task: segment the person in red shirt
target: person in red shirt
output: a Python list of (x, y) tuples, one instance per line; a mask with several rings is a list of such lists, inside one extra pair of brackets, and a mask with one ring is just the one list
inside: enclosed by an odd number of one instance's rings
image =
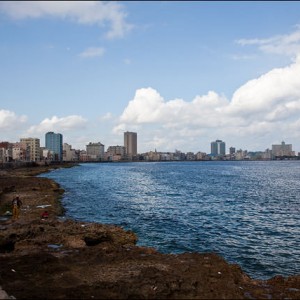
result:
[(46, 211), (44, 211), (41, 216), (42, 219), (47, 219), (49, 217), (49, 213)]

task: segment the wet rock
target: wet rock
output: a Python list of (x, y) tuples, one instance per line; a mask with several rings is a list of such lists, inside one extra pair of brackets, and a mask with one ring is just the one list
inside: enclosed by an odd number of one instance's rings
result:
[(15, 247), (15, 241), (11, 239), (7, 239), (9, 240), (0, 240), (0, 253), (8, 253), (14, 251)]
[(95, 236), (97, 237), (88, 236), (84, 237), (84, 240), (87, 246), (95, 246), (103, 242), (108, 242), (112, 241), (111, 237), (106, 235), (101, 235), (103, 236)]

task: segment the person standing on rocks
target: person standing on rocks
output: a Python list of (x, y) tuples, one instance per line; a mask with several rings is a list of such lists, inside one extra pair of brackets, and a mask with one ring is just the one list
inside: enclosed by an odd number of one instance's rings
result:
[(22, 202), (19, 197), (18, 195), (17, 197), (12, 200), (12, 206), (13, 220), (15, 220), (19, 218), (20, 212), (20, 207), (22, 206)]

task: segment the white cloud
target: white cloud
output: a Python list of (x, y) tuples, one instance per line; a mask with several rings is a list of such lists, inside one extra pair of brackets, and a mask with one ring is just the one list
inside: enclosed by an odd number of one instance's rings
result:
[(229, 109), (232, 113), (241, 115), (245, 118), (255, 119), (260, 118), (264, 118), (269, 121), (281, 119), (285, 119), (290, 117), (299, 111), (300, 91), (300, 62), (296, 62), (287, 67), (274, 69), (258, 78), (249, 81), (237, 90), (233, 95)]
[[(223, 97), (211, 91), (206, 95), (202, 96), (198, 96), (191, 102), (186, 102), (181, 99), (177, 99), (166, 101), (162, 98), (158, 92), (152, 88), (144, 88), (136, 91), (134, 99), (130, 101), (120, 118), (120, 121), (124, 123), (136, 124), (151, 123), (162, 123), (169, 127), (175, 127), (182, 126), (182, 124), (189, 125), (202, 125), (211, 117), (215, 118), (218, 115), (222, 114), (222, 108), (228, 105), (228, 101)], [(218, 121), (219, 120), (215, 120), (216, 121), (205, 125), (213, 128)], [(206, 120), (200, 116), (206, 116)]]
[(298, 55), (300, 52), (300, 29), (298, 25), (297, 28), (294, 32), (284, 35), (278, 35), (270, 38), (262, 39), (242, 39), (235, 41), (239, 44), (243, 46), (251, 45), (258, 46), (260, 50), (266, 53), (283, 54), (283, 55), (294, 56)]
[(99, 119), (101, 121), (107, 121), (112, 119), (113, 117), (112, 113), (108, 113), (110, 112), (106, 113), (106, 114), (101, 116)]
[[(230, 101), (223, 96), (211, 91), (202, 96), (197, 96), (190, 102), (181, 99), (165, 100), (154, 88), (146, 88), (138, 89), (133, 98), (127, 105), (114, 129), (116, 133), (139, 127), (139, 135), (146, 145), (152, 145), (152, 149), (160, 145), (164, 151), (170, 151), (182, 147), (186, 148), (188, 143), (190, 148), (201, 150), (200, 142), (205, 141), (206, 150), (212, 140), (217, 139), (231, 140), (246, 146), (248, 141), (256, 142), (260, 141), (265, 143), (262, 149), (249, 149), (253, 150), (266, 150), (275, 139), (279, 142), (287, 137), (295, 136), (295, 130), (300, 131), (300, 58), (287, 67), (274, 69), (258, 78), (248, 81), (237, 90)], [(146, 140), (143, 136), (148, 136), (150, 140)]]
[(123, 60), (124, 64), (129, 65), (132, 63), (130, 59), (127, 58)]
[(27, 116), (23, 115), (19, 116), (14, 113), (14, 112), (7, 110), (1, 109), (0, 112), (0, 129), (4, 131), (19, 129), (20, 129), (23, 127), (27, 120)]
[(239, 54), (235, 54), (237, 55), (232, 55), (231, 57), (232, 59), (237, 61), (246, 60), (251, 60), (255, 59), (255, 55), (251, 55)]
[(103, 55), (105, 51), (105, 49), (101, 47), (92, 47), (88, 48), (78, 55), (81, 57), (86, 58), (99, 57), (103, 56)]
[(84, 129), (87, 122), (82, 116), (74, 115), (73, 115), (65, 117), (59, 118), (57, 116), (53, 116), (51, 119), (47, 118), (43, 120), (40, 124), (32, 126), (31, 126), (27, 132), (29, 134), (43, 134), (49, 131), (54, 131), (62, 133), (67, 131)]
[(109, 23), (110, 27), (106, 35), (109, 38), (115, 38), (124, 36), (133, 26), (126, 22), (126, 14), (122, 5), (116, 2), (92, 1), (26, 1), (22, 2), (6, 1), (0, 1), (0, 11), (6, 14), (10, 17), (14, 19), (39, 18), (52, 17), (69, 20), (86, 25), (96, 24), (100, 27), (104, 27)]

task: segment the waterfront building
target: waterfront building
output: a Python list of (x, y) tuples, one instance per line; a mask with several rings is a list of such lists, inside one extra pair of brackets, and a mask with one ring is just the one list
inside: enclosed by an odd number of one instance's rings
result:
[(174, 154), (173, 155), (173, 159), (175, 160), (182, 161), (180, 160), (185, 160), (186, 158), (186, 154), (182, 152), (181, 151), (176, 149)]
[(137, 154), (137, 133), (133, 132), (127, 132), (129, 131), (125, 132), (124, 133), (124, 146), (126, 149), (126, 153), (129, 157), (136, 156)]
[(293, 151), (292, 150), (292, 144), (285, 144), (285, 143), (283, 140), (282, 143), (278, 145), (272, 145), (272, 156), (274, 157), (291, 156), (295, 156), (295, 152)]
[(214, 156), (224, 156), (226, 151), (225, 150), (225, 142), (224, 142), (221, 140), (217, 140), (213, 142), (211, 142), (211, 155)]
[(71, 148), (73, 147), (72, 146), (66, 143), (64, 143), (63, 146), (63, 160), (66, 161), (74, 161), (78, 160), (76, 153), (76, 150)]
[(55, 156), (53, 151), (50, 150), (45, 147), (41, 147), (41, 156), (44, 161), (51, 161), (55, 160)]
[(107, 154), (110, 155), (121, 155), (119, 156), (124, 157), (126, 153), (126, 148), (124, 146), (120, 146), (119, 145), (115, 146), (109, 146), (107, 150)]
[(51, 132), (47, 132), (45, 136), (45, 146), (48, 150), (53, 151), (54, 155), (54, 160), (61, 161), (62, 161), (63, 157), (63, 138), (62, 134), (58, 133)]
[(151, 161), (159, 161), (160, 159), (160, 154), (155, 148), (155, 151), (149, 151), (147, 154), (146, 160)]
[(196, 160), (209, 160), (209, 158), (205, 152), (199, 152), (201, 151), (197, 152), (196, 156)]
[(87, 154), (85, 150), (81, 150), (79, 154), (79, 160), (85, 162), (89, 160), (89, 156)]
[(118, 161), (124, 159), (126, 156), (126, 148), (123, 146), (116, 145), (118, 146), (109, 146), (105, 154), (105, 160), (112, 161)]
[(192, 152), (187, 152), (186, 155), (186, 160), (190, 161), (194, 161), (196, 157), (194, 153)]
[(13, 161), (26, 161), (26, 143), (22, 142), (17, 142), (13, 144), (12, 149), (12, 157)]
[(160, 152), (160, 161), (171, 161), (173, 157), (174, 156), (170, 153), (166, 152), (162, 152), (161, 154)]
[(4, 148), (0, 148), (0, 163), (2, 163), (6, 162), (6, 152)]
[(235, 159), (238, 160), (243, 160), (247, 158), (247, 150), (245, 150), (239, 149), (241, 150), (237, 150), (235, 154)]
[(104, 156), (104, 145), (99, 142), (97, 143), (91, 143), (91, 142), (87, 145), (86, 146), (86, 152), (88, 156), (89, 156), (91, 160), (101, 160)]
[(1, 142), (0, 145), (0, 162), (2, 162), (2, 163), (11, 161), (12, 157), (12, 144), (8, 142)]
[(234, 147), (230, 147), (229, 150), (229, 154), (231, 155), (235, 154), (236, 150), (236, 148)]
[(40, 161), (40, 139), (36, 138), (22, 138), (21, 137), (20, 142), (25, 144), (26, 150), (26, 160), (29, 161), (36, 161), (34, 162)]
[(262, 158), (262, 159), (267, 160), (271, 160), (272, 158), (272, 150), (268, 149), (266, 149), (264, 153), (263, 151)]

